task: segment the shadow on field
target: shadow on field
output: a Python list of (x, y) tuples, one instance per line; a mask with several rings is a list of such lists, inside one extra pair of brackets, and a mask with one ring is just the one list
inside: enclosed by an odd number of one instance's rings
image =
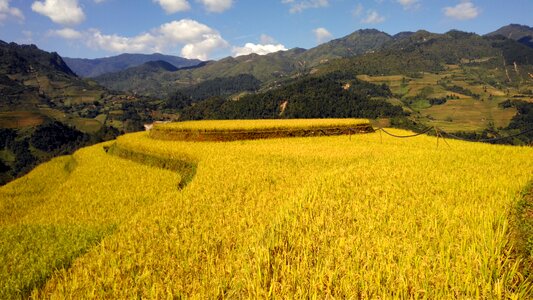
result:
[(530, 278), (533, 282), (533, 183), (532, 181), (524, 191), (514, 210), (514, 214), (511, 219), (513, 221), (511, 233), (513, 239), (515, 243), (515, 247), (514, 251), (516, 256), (523, 259), (520, 270), (525, 277)]
[(165, 169), (176, 172), (180, 175), (181, 179), (177, 187), (181, 190), (186, 187), (192, 180), (196, 174), (198, 163), (191, 159), (182, 159), (168, 158), (156, 156), (123, 148), (119, 146), (115, 143), (109, 147), (104, 147), (104, 149), (108, 154), (117, 156), (124, 159), (150, 166)]

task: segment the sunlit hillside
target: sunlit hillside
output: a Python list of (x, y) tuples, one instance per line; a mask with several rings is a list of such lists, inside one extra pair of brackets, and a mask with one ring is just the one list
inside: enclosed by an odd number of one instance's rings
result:
[[(28, 175), (0, 188), (0, 299), (32, 295), (36, 298), (259, 298), (361, 298), (365, 299), (414, 298), (444, 299), (457, 298), (500, 298), (523, 299), (533, 297), (531, 274), (515, 211), (533, 177), (533, 148), (500, 146), (439, 139), (425, 135), (407, 139), (397, 139), (378, 132), (365, 134), (223, 142), (158, 141), (144, 132), (122, 136), (116, 141), (84, 148), (70, 156), (57, 158), (35, 169)], [(389, 129), (396, 135), (407, 135), (411, 132)]]

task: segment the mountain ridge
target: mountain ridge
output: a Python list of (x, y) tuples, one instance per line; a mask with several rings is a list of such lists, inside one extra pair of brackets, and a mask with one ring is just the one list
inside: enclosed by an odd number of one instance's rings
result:
[(164, 61), (178, 68), (190, 67), (202, 63), (202, 61), (195, 59), (188, 59), (177, 56), (165, 55), (160, 53), (146, 54), (136, 54), (124, 53), (119, 55), (102, 58), (91, 59), (73, 58), (65, 57), (64, 60), (73, 70), (77, 74), (82, 77), (95, 77), (106, 73), (110, 73), (124, 70), (133, 67), (138, 66), (151, 61)]
[(509, 24), (511, 25), (504, 26), (493, 32), (486, 34), (486, 36), (494, 36), (501, 35), (507, 38), (515, 40), (529, 47), (533, 47), (533, 28), (526, 25), (514, 24)]

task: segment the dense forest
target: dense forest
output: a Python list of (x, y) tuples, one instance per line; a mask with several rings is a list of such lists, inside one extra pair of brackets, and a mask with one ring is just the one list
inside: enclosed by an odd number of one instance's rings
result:
[(189, 87), (180, 89), (170, 95), (166, 102), (166, 108), (177, 109), (182, 109), (196, 102), (207, 99), (214, 96), (228, 96), (243, 92), (254, 92), (259, 90), (261, 86), (261, 81), (249, 74), (240, 74), (242, 75), (207, 80), (203, 82)]
[(70, 126), (60, 122), (51, 120), (48, 120), (37, 127), (30, 133), (24, 131), (7, 128), (0, 128), (0, 185), (4, 184), (29, 172), (37, 165), (57, 156), (70, 154), (80, 148), (100, 142), (116, 138), (120, 133), (116, 128), (104, 126), (95, 133), (90, 134), (82, 132)]
[(405, 114), (402, 108), (379, 99), (371, 99), (375, 97), (389, 97), (393, 94), (386, 85), (376, 85), (355, 79), (354, 73), (335, 72), (317, 77), (307, 77), (277, 89), (261, 93), (246, 95), (237, 100), (227, 100), (221, 97), (213, 97), (187, 107), (183, 110), (181, 118), (185, 120), (208, 119), (242, 119), (265, 118), (337, 118), (356, 117), (369, 118), (403, 116)]

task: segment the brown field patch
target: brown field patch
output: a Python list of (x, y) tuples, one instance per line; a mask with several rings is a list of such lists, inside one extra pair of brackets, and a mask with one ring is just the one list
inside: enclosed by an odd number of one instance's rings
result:
[(0, 128), (11, 128), (16, 129), (20, 128), (37, 126), (43, 123), (45, 119), (43, 116), (38, 113), (29, 111), (15, 111), (11, 112), (0, 112)]

